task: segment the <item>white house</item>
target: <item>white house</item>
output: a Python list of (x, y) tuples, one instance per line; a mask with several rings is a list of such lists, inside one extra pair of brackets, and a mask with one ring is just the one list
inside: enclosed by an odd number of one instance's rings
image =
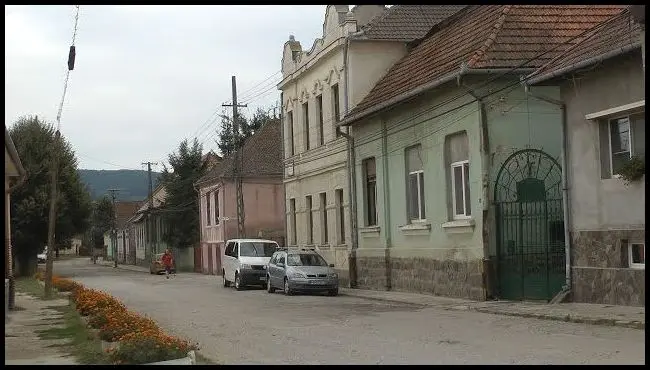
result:
[(351, 189), (348, 155), (352, 144), (345, 131), (337, 131), (336, 124), (356, 106), (392, 65), (406, 54), (412, 42), (425, 36), (433, 27), (460, 10), (464, 6), (412, 5), (397, 5), (389, 8), (379, 5), (360, 5), (351, 9), (346, 5), (327, 5), (325, 15), (322, 38), (316, 39), (309, 50), (303, 50), (300, 43), (291, 35), (283, 48), (282, 67), (283, 80), (277, 85), (282, 94), (285, 198), (286, 202), (287, 246), (314, 247), (331, 263), (335, 264), (344, 283), (347, 279), (350, 263), (354, 263), (355, 233), (351, 223), (354, 206), (349, 200)]

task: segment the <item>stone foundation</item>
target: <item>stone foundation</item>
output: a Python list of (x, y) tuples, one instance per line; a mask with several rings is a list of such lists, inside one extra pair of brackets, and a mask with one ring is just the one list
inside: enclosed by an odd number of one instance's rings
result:
[(483, 285), (482, 261), (442, 261), (426, 258), (402, 258), (388, 257), (389, 265), (386, 264), (386, 257), (357, 257), (358, 287), (362, 289), (389, 290), (429, 294), (457, 298), (467, 298), (481, 301), (485, 300), (485, 290)]
[(571, 233), (572, 241), (571, 255), (572, 259), (572, 296), (574, 302), (594, 303), (614, 305), (645, 306), (645, 270), (628, 267), (628, 258), (627, 241), (645, 241), (645, 230), (641, 229), (630, 230), (579, 231)]

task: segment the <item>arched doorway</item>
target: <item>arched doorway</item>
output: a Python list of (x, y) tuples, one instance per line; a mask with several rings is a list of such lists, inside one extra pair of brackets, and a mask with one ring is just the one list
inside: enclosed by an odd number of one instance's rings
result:
[(560, 291), (565, 281), (565, 255), (561, 167), (556, 160), (543, 151), (535, 149), (524, 149), (514, 153), (505, 160), (497, 175), (494, 191), (494, 195), (497, 241), (497, 266), (498, 296), (503, 299), (522, 300), (549, 300)]

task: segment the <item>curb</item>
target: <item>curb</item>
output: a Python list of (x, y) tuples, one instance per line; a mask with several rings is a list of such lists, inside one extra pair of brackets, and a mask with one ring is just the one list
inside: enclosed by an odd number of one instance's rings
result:
[(351, 288), (346, 291), (341, 291), (340, 295), (370, 300), (393, 303), (408, 304), (416, 306), (437, 308), (449, 311), (469, 311), (515, 317), (532, 318), (543, 320), (590, 324), (601, 326), (613, 326), (641, 330), (645, 330), (645, 322), (633, 320), (624, 320), (605, 318), (589, 318), (568, 314), (563, 316), (534, 313), (505, 311), (498, 311), (487, 308), (474, 307), (470, 304), (460, 304), (460, 305), (420, 303), (409, 302), (405, 300), (401, 300), (381, 297), (358, 295), (350, 292)]

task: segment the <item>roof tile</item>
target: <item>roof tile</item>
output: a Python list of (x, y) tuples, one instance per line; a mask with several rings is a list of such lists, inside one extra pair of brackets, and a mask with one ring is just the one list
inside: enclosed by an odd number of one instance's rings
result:
[(393, 66), (360, 103), (350, 112), (349, 117), (353, 117), (372, 107), (415, 89), (460, 69), (463, 64), (476, 69), (528, 67), (535, 68), (544, 65), (559, 53), (565, 52), (576, 40), (572, 39), (621, 12), (626, 6), (611, 5), (476, 5), (466, 7), (456, 13), (448, 25), (429, 35), (405, 57)]

